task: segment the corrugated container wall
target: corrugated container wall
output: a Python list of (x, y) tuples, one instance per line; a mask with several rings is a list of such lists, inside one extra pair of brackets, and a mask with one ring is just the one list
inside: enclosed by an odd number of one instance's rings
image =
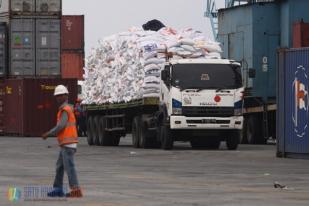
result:
[(67, 86), (70, 93), (69, 96), (69, 102), (73, 104), (77, 97), (77, 80), (71, 79), (62, 80), (60, 79), (9, 79), (5, 81), (5, 99), (4, 103), (5, 117), (4, 133), (23, 136), (32, 136), (37, 137), (41, 135), (42, 133), (47, 131), (56, 125), (56, 117), (58, 106), (53, 95), (54, 90), (57, 85), (62, 84)]
[(61, 68), (62, 78), (77, 78), (78, 80), (82, 80), (83, 78), (84, 58), (84, 54), (83, 52), (69, 51), (62, 51), (61, 58)]
[(60, 58), (61, 60), (60, 53), (61, 52), (60, 45), (61, 47), (60, 38), (61, 37), (60, 30), (60, 19), (37, 19), (36, 22), (36, 76), (50, 76), (61, 75), (60, 70)]
[[(279, 46), (280, 42), (279, 37), (280, 32), (279, 15), (279, 8), (277, 3), (264, 3), (262, 4), (252, 4), (235, 7), (227, 9), (219, 10), (219, 14), (218, 18), (219, 22), (219, 31), (218, 36), (223, 48), (223, 57), (242, 62), (242, 74), (244, 78), (244, 84), (246, 87), (247, 96), (252, 96), (260, 98), (266, 101), (275, 99), (276, 93), (275, 89), (276, 81), (276, 50)], [(248, 78), (248, 69), (255, 69), (256, 74), (255, 78)]]
[(293, 27), (293, 48), (309, 47), (309, 23), (305, 23), (301, 21), (302, 22), (296, 22)]
[(0, 6), (0, 13), (6, 13), (10, 16), (22, 15), (27, 16), (32, 15), (30, 16), (39, 15), (56, 15), (60, 16), (61, 15), (62, 7), (62, 1), (60, 0), (2, 0)]
[(278, 107), (277, 114), (277, 132), (278, 136), (277, 138), (278, 146), (277, 156), (282, 157), (309, 158), (309, 126), (308, 128), (309, 120), (309, 76), (309, 48), (304, 48), (302, 49), (298, 49), (280, 50), (278, 63), (279, 61), (278, 76), (277, 93), (278, 97), (277, 102)]
[(10, 22), (10, 34), (9, 32), (10, 38), (10, 55), (9, 76), (31, 76), (35, 75), (35, 19), (28, 19), (24, 18), (22, 19), (11, 19)]
[(7, 59), (8, 55), (7, 48), (7, 27), (6, 23), (0, 23), (0, 77), (2, 77), (6, 75), (7, 71)]
[(63, 15), (62, 18), (61, 26), (61, 30), (62, 34), (61, 33), (62, 43), (61, 41), (62, 46), (62, 50), (84, 50), (84, 15)]

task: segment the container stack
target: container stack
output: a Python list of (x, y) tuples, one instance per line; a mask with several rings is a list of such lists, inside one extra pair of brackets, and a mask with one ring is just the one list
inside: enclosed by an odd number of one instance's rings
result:
[(2, 2), (0, 10), (1, 21), (6, 23), (8, 31), (8, 67), (7, 76), (12, 77), (23, 77), (42, 76), (46, 77), (53, 76), (60, 76), (60, 37), (61, 5), (61, 0), (7, 0)]
[[(55, 116), (58, 106), (53, 96), (53, 91), (56, 86), (60, 84), (67, 86), (70, 92), (69, 97), (70, 103), (74, 103), (77, 97), (77, 80), (75, 75), (68, 75), (63, 79), (61, 73), (61, 32), (62, 0), (2, 0), (0, 3), (0, 134), (23, 136), (38, 136), (55, 125)], [(72, 59), (70, 65), (80, 64), (79, 60)], [(75, 33), (70, 37), (72, 38), (76, 35)]]
[(75, 78), (81, 80), (83, 79), (84, 57), (84, 15), (69, 15), (67, 16), (62, 16), (61, 27), (61, 32), (62, 30), (61, 37), (62, 40), (61, 45), (61, 74), (63, 79), (70, 78)]

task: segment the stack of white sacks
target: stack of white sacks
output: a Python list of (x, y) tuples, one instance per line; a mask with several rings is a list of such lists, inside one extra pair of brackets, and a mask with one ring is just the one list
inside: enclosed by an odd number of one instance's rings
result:
[(182, 31), (177, 31), (170, 28), (164, 28), (157, 32), (151, 31), (147, 31), (137, 28), (133, 28), (126, 32), (120, 33), (106, 38), (99, 42), (98, 48), (93, 49), (87, 60), (87, 64), (85, 70), (83, 89), (83, 104), (101, 104), (110, 103), (127, 102), (145, 97), (159, 97), (160, 89), (160, 73), (163, 68), (167, 58), (167, 53), (172, 54), (172, 59), (197, 58), (221, 58), (221, 49), (219, 43), (207, 40), (202, 33), (191, 29), (187, 29)]

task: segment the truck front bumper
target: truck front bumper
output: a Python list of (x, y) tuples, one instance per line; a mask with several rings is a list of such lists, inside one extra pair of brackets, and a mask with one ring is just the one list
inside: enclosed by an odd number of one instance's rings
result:
[(217, 130), (241, 130), (243, 127), (243, 116), (221, 117), (197, 117), (175, 116), (171, 116), (170, 119), (170, 125), (171, 129), (176, 129), (183, 130), (181, 129), (198, 130), (204, 129)]

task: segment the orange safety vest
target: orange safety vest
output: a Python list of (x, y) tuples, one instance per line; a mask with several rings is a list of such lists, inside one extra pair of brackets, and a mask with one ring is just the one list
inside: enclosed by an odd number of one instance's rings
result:
[(66, 127), (60, 132), (59, 132), (57, 136), (60, 147), (61, 146), (69, 144), (78, 143), (78, 136), (76, 126), (76, 119), (74, 115), (72, 108), (68, 105), (65, 106), (59, 109), (57, 116), (57, 122), (58, 124), (61, 119), (61, 115), (63, 111), (66, 111), (68, 115), (68, 121)]

